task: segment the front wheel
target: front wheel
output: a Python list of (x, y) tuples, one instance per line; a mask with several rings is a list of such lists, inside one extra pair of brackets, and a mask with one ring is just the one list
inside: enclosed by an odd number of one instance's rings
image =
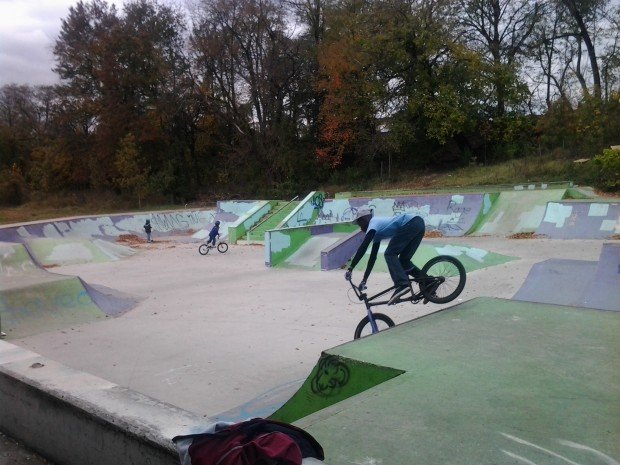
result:
[(217, 246), (217, 250), (221, 253), (223, 253), (227, 252), (228, 248), (228, 244), (224, 242), (220, 242)]
[[(355, 339), (372, 334), (372, 328), (368, 315), (360, 321), (355, 330), (354, 337)], [(374, 313), (374, 318), (377, 325), (379, 331), (393, 327), (395, 324), (391, 318), (384, 314), (378, 313)]]
[(466, 272), (464, 267), (460, 261), (454, 257), (445, 255), (435, 257), (428, 261), (422, 269), (422, 273), (432, 279), (424, 279), (420, 280), (421, 289), (426, 299), (434, 303), (441, 304), (449, 302), (455, 299), (462, 291), (465, 285), (466, 279)]
[(208, 245), (206, 244), (201, 244), (198, 249), (200, 254), (203, 255), (209, 254), (208, 253), (210, 249)]

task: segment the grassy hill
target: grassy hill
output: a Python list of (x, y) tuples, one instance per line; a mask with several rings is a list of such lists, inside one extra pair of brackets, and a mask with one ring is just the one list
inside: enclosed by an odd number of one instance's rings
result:
[[(589, 161), (578, 161), (547, 156), (521, 158), (490, 166), (472, 165), (449, 171), (435, 172), (426, 171), (418, 172), (396, 172), (389, 178), (350, 175), (346, 182), (330, 183), (312, 187), (332, 194), (338, 192), (346, 191), (377, 190), (458, 189), (464, 189), (483, 186), (510, 185), (538, 182), (546, 183), (572, 181), (579, 185), (596, 186), (602, 177), (614, 180), (618, 187), (618, 174), (601, 173), (601, 167)], [(80, 192), (76, 193), (35, 195), (27, 202), (17, 207), (0, 207), (0, 224), (20, 223), (50, 218), (106, 213), (137, 212), (135, 199), (121, 197), (109, 192)], [(179, 205), (152, 202), (143, 204), (141, 211), (165, 210), (183, 208), (214, 208), (216, 199), (206, 197), (189, 204)], [(260, 193), (237, 193), (236, 198), (264, 198)], [(619, 191), (613, 188), (611, 192), (596, 191), (600, 196), (618, 197)], [(289, 193), (282, 193), (281, 198), (288, 198)]]

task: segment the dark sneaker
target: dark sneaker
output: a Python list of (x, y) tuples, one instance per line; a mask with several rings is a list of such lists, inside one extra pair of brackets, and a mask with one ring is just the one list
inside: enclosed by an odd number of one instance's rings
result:
[(410, 292), (410, 287), (406, 285), (401, 285), (396, 288), (392, 296), (388, 302), (388, 306), (393, 304), (401, 297), (409, 292)]
[(422, 272), (418, 267), (414, 266), (410, 269), (405, 271), (408, 275), (414, 278), (419, 278), (423, 277), (423, 273)]
[[(430, 290), (430, 294), (432, 297), (436, 297), (436, 291), (439, 285), (438, 283), (434, 282), (426, 284), (429, 292)], [(423, 304), (427, 304), (429, 301), (429, 300), (426, 296), (423, 300)]]

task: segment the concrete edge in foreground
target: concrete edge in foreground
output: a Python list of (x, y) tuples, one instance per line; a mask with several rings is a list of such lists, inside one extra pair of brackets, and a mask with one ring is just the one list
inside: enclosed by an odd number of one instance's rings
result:
[(146, 396), (89, 374), (76, 370), (4, 341), (0, 341), (0, 430), (17, 439), (49, 460), (68, 465), (88, 463), (102, 465), (136, 464), (171, 465), (180, 463), (171, 437), (181, 434), (189, 434), (203, 431), (210, 420)]

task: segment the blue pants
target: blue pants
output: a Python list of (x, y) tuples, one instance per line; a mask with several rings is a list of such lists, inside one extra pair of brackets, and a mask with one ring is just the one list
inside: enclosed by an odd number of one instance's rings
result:
[(409, 285), (409, 279), (405, 270), (409, 270), (414, 266), (411, 260), (421, 242), (425, 232), (425, 226), (424, 221), (421, 217), (417, 216), (406, 223), (391, 239), (385, 251), (384, 255), (392, 280), (396, 286)]
[(210, 235), (208, 240), (207, 243), (207, 244), (211, 244), (211, 245), (215, 246), (216, 242), (216, 236), (212, 236)]

